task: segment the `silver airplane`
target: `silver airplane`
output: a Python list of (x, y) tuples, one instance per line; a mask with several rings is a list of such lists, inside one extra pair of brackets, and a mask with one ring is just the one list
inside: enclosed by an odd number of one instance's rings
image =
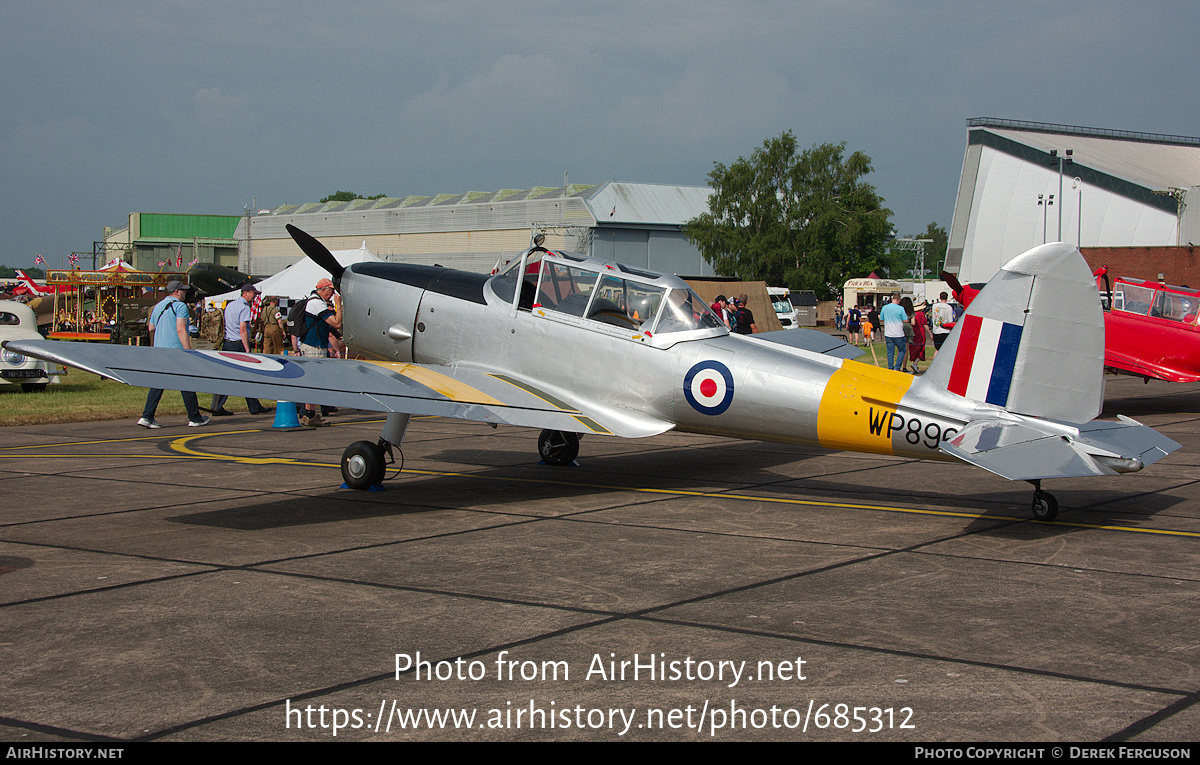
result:
[(974, 300), (923, 377), (916, 377), (847, 360), (861, 352), (834, 338), (808, 329), (749, 335), (732, 334), (681, 278), (534, 245), (493, 276), (436, 267), (386, 263), (339, 264), (320, 242), (293, 226), (287, 228), (302, 250), (328, 271), (343, 296), (343, 336), (366, 360), (356, 361), (39, 341), (10, 341), (8, 350), (66, 364), (129, 384), (322, 404), (388, 413), (379, 441), (351, 443), (340, 460), (348, 487), (365, 490), (382, 482), (412, 415), (436, 415), (543, 429), (538, 441), (541, 458), (549, 465), (569, 465), (578, 455), (580, 433), (642, 438), (672, 430), (937, 460), (960, 460), (1034, 486), (1033, 515), (1051, 521), (1058, 511), (1056, 498), (1040, 488), (1041, 479), (1136, 472), (1181, 446), (1129, 418), (1096, 422), (1103, 399), (1104, 322), (1095, 281), (1078, 250), (1060, 242), (1037, 247), (1011, 260)]

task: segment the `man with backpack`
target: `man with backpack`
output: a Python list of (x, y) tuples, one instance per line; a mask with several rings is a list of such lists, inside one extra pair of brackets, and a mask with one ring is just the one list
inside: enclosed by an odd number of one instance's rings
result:
[[(323, 278), (317, 284), (312, 294), (289, 309), (287, 324), (290, 332), (299, 338), (300, 356), (315, 358), (328, 358), (331, 332), (340, 330), (342, 323), (342, 306), (340, 297), (336, 295), (332, 282), (327, 278)], [(306, 404), (302, 424), (312, 427), (327, 425), (313, 404)]]

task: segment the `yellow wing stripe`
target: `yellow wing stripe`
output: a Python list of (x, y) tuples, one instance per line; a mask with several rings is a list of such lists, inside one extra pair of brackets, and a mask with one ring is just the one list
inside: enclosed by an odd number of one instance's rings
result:
[(817, 419), (818, 439), (822, 447), (830, 449), (851, 450), (885, 454), (893, 454), (890, 424), (892, 415), (915, 379), (910, 375), (847, 360), (830, 378), (823, 392)]
[(419, 365), (397, 362), (366, 361), (370, 363), (382, 367), (427, 387), (455, 402), (497, 406), (509, 406), (506, 402), (501, 401), (473, 387), (444, 374)]
[(502, 374), (493, 373), (489, 376), (514, 386), (564, 411), (573, 415), (575, 420), (589, 429), (593, 432), (603, 434), (611, 434), (611, 432), (591, 418), (584, 415), (577, 409), (548, 393), (523, 382)]

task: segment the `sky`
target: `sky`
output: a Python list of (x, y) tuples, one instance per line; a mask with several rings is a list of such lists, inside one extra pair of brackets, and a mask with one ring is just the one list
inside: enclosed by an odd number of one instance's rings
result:
[(105, 226), (124, 227), (130, 211), (241, 215), (244, 209), (315, 201), (338, 190), (398, 196), (619, 181), (703, 186), (713, 165), (747, 157), (768, 138), (793, 130), (802, 148), (833, 141), (873, 158), (872, 182), (891, 210), (898, 235), (919, 234), (931, 221), (950, 229), (970, 117), (994, 117), (1179, 135), (1198, 136), (1195, 42), (1200, 31), (1200, 5), (1189, 0), (987, 1), (768, 2), (707, 0), (610, 2), (445, 0), (439, 2), (151, 0), (6, 0), (0, 7), (0, 171), (4, 186), (0, 264), (29, 267), (40, 253), (51, 268), (63, 266), (70, 251), (90, 251)]

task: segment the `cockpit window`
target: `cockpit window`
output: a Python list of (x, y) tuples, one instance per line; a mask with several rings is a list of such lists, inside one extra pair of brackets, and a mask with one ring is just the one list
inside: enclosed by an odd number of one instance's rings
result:
[(703, 300), (690, 289), (677, 289), (671, 289), (667, 296), (666, 305), (656, 330), (657, 334), (672, 332), (722, 327), (723, 325)]
[[(531, 250), (525, 255), (515, 258), (504, 266), (489, 282), (492, 290), (501, 300), (512, 303), (517, 283), (522, 280), (522, 293), (520, 307), (528, 311), (533, 303), (533, 293), (537, 278), (539, 265), (545, 250)], [(521, 265), (524, 261), (525, 265), (524, 271), (525, 277), (521, 280)]]
[(1196, 310), (1193, 299), (1185, 296), (1164, 291), (1159, 291), (1150, 312), (1150, 316), (1155, 316), (1175, 321), (1194, 321)]
[(587, 306), (597, 278), (597, 273), (543, 260), (538, 293), (538, 302), (542, 308), (567, 313), (571, 315), (582, 317)]
[(630, 281), (606, 274), (600, 281), (596, 291), (596, 295), (588, 309), (587, 318), (624, 328), (639, 329), (643, 324), (652, 320), (661, 302), (664, 290)]
[(1155, 290), (1135, 285), (1118, 283), (1118, 288), (1115, 293), (1115, 302), (1114, 306), (1117, 310), (1146, 315), (1150, 308), (1155, 296)]

